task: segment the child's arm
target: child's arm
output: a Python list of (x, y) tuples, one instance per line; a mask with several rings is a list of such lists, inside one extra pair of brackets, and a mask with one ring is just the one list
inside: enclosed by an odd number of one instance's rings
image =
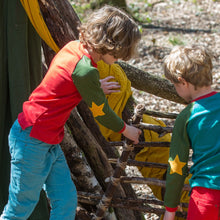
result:
[(141, 130), (138, 129), (132, 126), (126, 125), (126, 127), (124, 131), (122, 133), (123, 135), (133, 141), (134, 141), (134, 144), (138, 144), (139, 140), (138, 141), (139, 137), (140, 133), (141, 135)]
[(170, 212), (166, 210), (166, 212), (165, 212), (163, 220), (174, 220), (175, 218), (175, 212)]
[(179, 205), (182, 188), (184, 184), (185, 179), (188, 174), (188, 165), (187, 167), (188, 162), (190, 142), (187, 133), (187, 126), (190, 114), (191, 114), (190, 109), (190, 104), (188, 107), (183, 110), (177, 118), (175, 124), (172, 136), (170, 150), (169, 162), (169, 166), (167, 171), (166, 184), (166, 190), (165, 195), (164, 204), (167, 210), (167, 211), (175, 213), (178, 205)]
[(86, 101), (96, 120), (104, 126), (116, 132), (123, 133), (128, 139), (132, 140), (136, 144), (139, 142), (138, 139), (141, 132), (140, 130), (134, 127), (125, 124), (124, 122), (110, 107), (101, 86), (99, 79), (99, 74), (96, 68), (90, 68), (87, 72), (85, 68), (83, 71), (75, 72), (72, 76), (74, 83), (83, 99)]

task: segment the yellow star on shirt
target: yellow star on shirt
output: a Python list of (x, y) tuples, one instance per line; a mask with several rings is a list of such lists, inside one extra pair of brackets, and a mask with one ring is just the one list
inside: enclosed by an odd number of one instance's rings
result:
[(173, 161), (169, 161), (171, 167), (170, 174), (177, 173), (180, 175), (182, 175), (182, 169), (185, 165), (186, 164), (185, 162), (181, 162), (179, 159), (179, 157), (177, 154), (175, 158)]
[(99, 105), (96, 105), (93, 101), (92, 103), (92, 107), (90, 109), (92, 112), (94, 117), (106, 115), (105, 114), (103, 111), (104, 103), (98, 106)]

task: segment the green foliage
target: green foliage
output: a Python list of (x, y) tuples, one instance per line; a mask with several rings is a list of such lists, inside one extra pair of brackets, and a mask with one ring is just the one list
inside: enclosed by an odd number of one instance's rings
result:
[(135, 19), (136, 20), (142, 23), (150, 23), (152, 22), (152, 18), (149, 16), (147, 10), (146, 12), (147, 7), (151, 6), (151, 4), (145, 3), (143, 7), (141, 7), (134, 3), (132, 3), (128, 5), (128, 9), (131, 13)]
[(170, 36), (169, 38), (169, 42), (174, 46), (178, 45), (182, 45), (186, 44), (182, 41), (181, 36)]
[(143, 33), (143, 30), (141, 25), (138, 25), (138, 28), (141, 34)]
[(91, 8), (91, 3), (79, 3), (71, 2), (71, 4), (73, 8), (79, 17), (82, 22), (84, 20), (86, 16), (85, 15), (87, 11)]
[(181, 3), (180, 2), (180, 0), (173, 0), (171, 1), (177, 4)]

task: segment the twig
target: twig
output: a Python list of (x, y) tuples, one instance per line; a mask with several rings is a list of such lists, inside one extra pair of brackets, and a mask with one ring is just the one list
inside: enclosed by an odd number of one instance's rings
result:
[(157, 125), (144, 123), (140, 122), (139, 124), (135, 125), (134, 126), (141, 129), (151, 130), (156, 132), (160, 135), (158, 136), (161, 137), (167, 134), (168, 133), (172, 133), (173, 129), (173, 127), (164, 127)]
[[(170, 142), (139, 142), (139, 143), (134, 145), (134, 147), (142, 148), (145, 147), (170, 147)], [(110, 145), (116, 147), (123, 146), (123, 142), (121, 141), (117, 141), (119, 142), (109, 142)]]

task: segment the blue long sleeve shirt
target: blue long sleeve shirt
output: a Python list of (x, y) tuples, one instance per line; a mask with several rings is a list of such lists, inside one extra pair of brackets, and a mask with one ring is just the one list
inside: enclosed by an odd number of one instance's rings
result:
[(190, 103), (179, 115), (176, 119), (171, 141), (169, 161), (169, 167), (167, 171), (166, 189), (164, 205), (169, 208), (176, 208), (179, 204), (181, 193), (185, 178), (188, 174), (188, 169), (189, 149), (192, 148), (193, 152), (192, 160), (193, 164), (189, 172), (193, 174), (190, 180), (190, 184), (192, 188), (196, 186), (220, 190), (220, 93), (213, 92), (205, 96), (199, 98)]

